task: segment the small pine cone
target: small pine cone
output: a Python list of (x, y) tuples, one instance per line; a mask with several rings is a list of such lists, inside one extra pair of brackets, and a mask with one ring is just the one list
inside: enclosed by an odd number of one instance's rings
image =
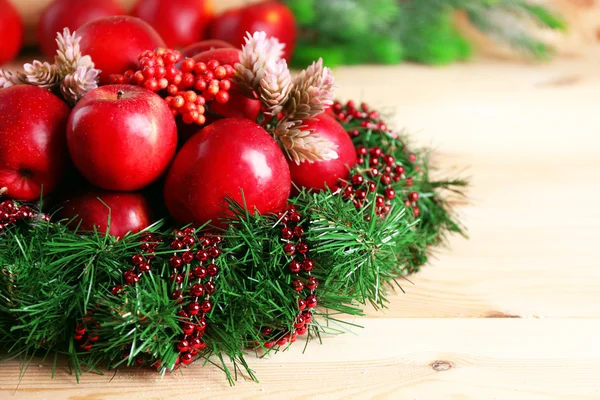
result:
[(340, 156), (336, 153), (337, 146), (328, 140), (321, 137), (312, 130), (305, 129), (302, 125), (302, 121), (283, 121), (277, 125), (274, 131), (275, 136), (281, 144), (288, 157), (298, 165), (303, 162), (308, 162), (323, 161), (336, 159)]
[(23, 77), (22, 73), (14, 72), (8, 70), (0, 69), (0, 89), (6, 88), (17, 85), (24, 83), (22, 77)]
[(281, 59), (275, 64), (268, 65), (264, 75), (260, 82), (259, 93), (259, 98), (265, 106), (267, 115), (276, 115), (283, 110), (284, 106), (288, 99), (293, 86), (291, 75), (285, 60)]
[(32, 64), (28, 63), (24, 65), (24, 74), (26, 82), (32, 85), (38, 86), (45, 89), (51, 90), (59, 84), (59, 77), (57, 69), (55, 65), (52, 65), (47, 62), (42, 62), (34, 60)]
[(86, 67), (79, 67), (76, 71), (65, 76), (61, 85), (61, 92), (66, 100), (71, 104), (75, 104), (80, 99), (88, 92), (98, 87), (98, 80), (99, 70), (93, 69), (89, 69)]

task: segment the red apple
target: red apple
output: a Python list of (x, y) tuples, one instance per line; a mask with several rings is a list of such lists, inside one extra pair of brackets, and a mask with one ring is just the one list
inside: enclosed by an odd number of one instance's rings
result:
[(109, 233), (114, 236), (121, 237), (131, 230), (135, 234), (153, 223), (152, 211), (147, 199), (139, 193), (125, 192), (111, 192), (94, 189), (90, 190), (69, 195), (61, 205), (61, 209), (57, 214), (58, 218), (71, 221), (69, 225), (84, 231), (92, 231), (96, 226), (100, 233), (105, 233), (110, 223)]
[(0, 0), (0, 65), (12, 60), (17, 54), (20, 49), (22, 42), (24, 29), (23, 22), (20, 16), (12, 5), (10, 1), (6, 0)]
[(0, 90), (0, 188), (4, 187), (8, 189), (8, 196), (18, 200), (29, 201), (39, 199), (42, 194), (47, 195), (53, 190), (63, 175), (68, 162), (68, 156), (65, 135), (70, 109), (62, 100), (48, 91), (35, 86), (19, 85)]
[(281, 42), (285, 44), (284, 58), (289, 62), (295, 48), (297, 35), (297, 29), (295, 17), (291, 10), (285, 5), (279, 2), (273, 1), (268, 1), (252, 4), (241, 8), (229, 10), (215, 19), (211, 25), (209, 34), (211, 38), (224, 40), (236, 46), (240, 46), (245, 43), (244, 39), (246, 32), (265, 31), (268, 36), (275, 37)]
[(178, 222), (202, 224), (209, 221), (214, 225), (223, 225), (218, 219), (228, 215), (225, 199), (229, 196), (241, 204), (245, 204), (251, 212), (256, 208), (261, 213), (276, 212), (284, 207), (290, 194), (291, 181), (286, 158), (273, 138), (261, 127), (253, 121), (237, 118), (226, 118), (207, 126), (189, 140), (178, 153), (167, 175), (164, 193), (166, 205), (170, 213)]
[(169, 108), (161, 97), (148, 90), (130, 85), (108, 85), (91, 91), (80, 100), (72, 111), (67, 128), (67, 143), (73, 162), (81, 174), (90, 182), (99, 187), (110, 190), (131, 191), (145, 187), (160, 177), (167, 168), (175, 152), (177, 144), (177, 133), (174, 118)]
[(300, 188), (312, 189), (318, 191), (323, 190), (326, 186), (330, 189), (334, 187), (340, 178), (348, 178), (350, 169), (357, 163), (355, 148), (348, 134), (342, 126), (332, 117), (324, 113), (317, 116), (315, 120), (306, 121), (305, 125), (310, 129), (315, 129), (314, 133), (319, 135), (337, 145), (338, 158), (333, 160), (323, 161), (318, 161), (311, 163), (307, 162), (303, 162), (298, 165), (293, 161), (289, 161), (291, 175), (293, 183)]
[(37, 26), (37, 39), (43, 53), (48, 57), (53, 57), (57, 51), (56, 36), (57, 32), (62, 32), (64, 28), (69, 28), (72, 32), (76, 30), (84, 24), (95, 19), (124, 14), (126, 13), (116, 0), (55, 0), (46, 7), (41, 16)]
[(154, 27), (164, 40), (169, 48), (175, 48), (187, 46), (204, 38), (207, 26), (214, 14), (213, 5), (211, 0), (141, 0), (136, 6), (133, 11), (133, 15), (142, 19)]
[(139, 54), (146, 50), (153, 50), (159, 47), (165, 47), (165, 43), (160, 36), (149, 24), (138, 18), (127, 16), (113, 16), (94, 20), (83, 25), (77, 31), (82, 37), (80, 45), (82, 54), (91, 56), (96, 68), (101, 70), (100, 79), (101, 84), (110, 84), (110, 74), (121, 74), (130, 69), (136, 69)]
[(181, 51), (183, 57), (193, 57), (203, 52), (210, 51), (223, 48), (236, 48), (231, 44), (224, 41), (214, 39), (216, 40), (204, 40), (190, 45), (186, 47)]

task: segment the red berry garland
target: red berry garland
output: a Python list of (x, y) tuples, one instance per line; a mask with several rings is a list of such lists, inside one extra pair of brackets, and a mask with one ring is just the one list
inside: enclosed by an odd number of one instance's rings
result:
[(207, 63), (197, 62), (190, 58), (183, 59), (179, 51), (169, 49), (159, 48), (153, 51), (143, 51), (138, 57), (138, 71), (129, 70), (122, 74), (115, 74), (110, 77), (111, 82), (117, 84), (134, 84), (155, 92), (163, 91), (165, 100), (169, 106), (174, 116), (181, 115), (184, 123), (202, 125), (206, 122), (205, 113), (205, 103), (215, 100), (219, 103), (225, 103), (229, 102), (230, 78), (236, 73), (231, 65), (221, 65), (217, 60), (211, 60)]
[[(195, 237), (195, 232), (193, 228), (187, 228), (182, 231), (175, 231), (176, 238), (170, 245), (171, 249), (179, 251), (186, 250), (182, 253), (176, 253), (169, 259), (169, 263), (173, 269), (173, 273), (170, 278), (175, 285), (175, 289), (172, 295), (173, 299), (182, 305), (179, 314), (183, 335), (181, 339), (176, 345), (176, 349), (180, 354), (175, 364), (175, 368), (181, 363), (185, 365), (192, 363), (199, 352), (207, 346), (202, 339), (207, 326), (206, 315), (214, 308), (210, 298), (216, 287), (214, 280), (220, 271), (214, 261), (222, 254), (218, 245), (223, 239), (218, 236), (204, 236), (200, 238)], [(183, 288), (184, 277), (180, 271), (186, 265), (190, 265), (187, 287)], [(191, 269), (191, 264), (195, 265)]]
[(301, 225), (302, 217), (294, 206), (288, 206), (286, 210), (278, 213), (281, 239), (284, 243), (283, 250), (290, 258), (287, 268), (293, 274), (295, 279), (291, 282), (292, 287), (299, 295), (297, 301), (298, 313), (294, 322), (294, 329), (283, 334), (274, 335), (273, 328), (263, 328), (260, 333), (267, 338), (262, 345), (266, 348), (280, 347), (296, 341), (298, 335), (305, 335), (308, 331), (308, 325), (313, 321), (313, 309), (319, 304), (315, 292), (319, 282), (311, 273), (316, 263), (308, 256), (309, 246), (303, 239), (305, 231)]

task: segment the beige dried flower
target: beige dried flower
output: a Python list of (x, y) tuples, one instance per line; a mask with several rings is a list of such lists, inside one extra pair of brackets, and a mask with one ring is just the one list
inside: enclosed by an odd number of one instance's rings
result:
[(274, 128), (274, 133), (276, 140), (278, 140), (288, 157), (298, 165), (303, 162), (310, 162), (331, 160), (339, 158), (336, 150), (338, 146), (316, 134), (313, 130), (306, 129), (306, 126), (300, 121), (282, 121)]
[(306, 69), (300, 72), (294, 82), (294, 87), (291, 93), (289, 103), (287, 106), (288, 118), (293, 120), (297, 119), (304, 120), (313, 118), (324, 111), (326, 106), (332, 105), (335, 94), (335, 82), (330, 69), (323, 66), (323, 61), (320, 59)]
[(240, 53), (239, 62), (234, 66), (236, 71), (236, 80), (247, 89), (258, 92), (261, 80), (269, 66), (273, 66), (281, 59), (285, 45), (281, 43), (275, 38), (267, 38), (266, 32), (256, 32), (253, 34), (248, 33), (245, 42)]
[(26, 82), (32, 85), (38, 86), (45, 89), (52, 90), (58, 85), (60, 80), (56, 65), (49, 64), (48, 62), (42, 62), (35, 60), (30, 64), (28, 63), (24, 64), (24, 76)]
[(0, 68), (0, 89), (18, 85), (23, 83), (22, 79), (22, 74), (3, 69)]
[(80, 67), (74, 72), (65, 76), (61, 84), (61, 92), (66, 101), (73, 105), (88, 92), (98, 87), (98, 78), (99, 70), (93, 69), (89, 69), (84, 66)]
[(268, 65), (260, 82), (258, 93), (261, 101), (266, 109), (265, 113), (272, 116), (277, 114), (282, 111), (288, 99), (293, 86), (291, 75), (285, 60), (281, 59), (276, 63)]

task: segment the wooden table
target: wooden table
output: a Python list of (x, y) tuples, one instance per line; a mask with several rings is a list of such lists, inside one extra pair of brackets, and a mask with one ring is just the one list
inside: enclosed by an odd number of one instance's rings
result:
[(34, 361), (20, 381), (18, 361), (0, 363), (0, 399), (164, 399), (234, 398), (279, 399), (293, 398), (336, 399), (394, 398), (409, 399), (600, 399), (600, 264), (597, 258), (600, 222), (600, 113), (597, 108), (600, 91), (600, 54), (593, 54), (587, 59), (559, 60), (545, 66), (486, 60), (439, 69), (417, 66), (343, 68), (336, 71), (341, 97), (362, 100), (395, 114), (395, 125), (409, 129), (418, 143), (437, 147), (436, 162), (446, 170), (462, 171), (473, 178), (469, 204), (459, 206), (471, 239), (453, 238), (449, 249), (440, 250), (437, 259), (403, 286), (407, 294), (397, 294), (385, 312), (368, 311), (367, 317), (355, 320), (365, 328), (340, 336), (326, 338), (323, 345), (312, 343), (302, 355), (302, 345), (268, 359), (248, 358), (261, 383), (241, 380), (232, 388), (217, 368), (193, 366), (163, 379), (152, 372), (124, 371), (114, 377), (86, 374), (79, 385), (63, 368), (51, 379), (51, 365)]

